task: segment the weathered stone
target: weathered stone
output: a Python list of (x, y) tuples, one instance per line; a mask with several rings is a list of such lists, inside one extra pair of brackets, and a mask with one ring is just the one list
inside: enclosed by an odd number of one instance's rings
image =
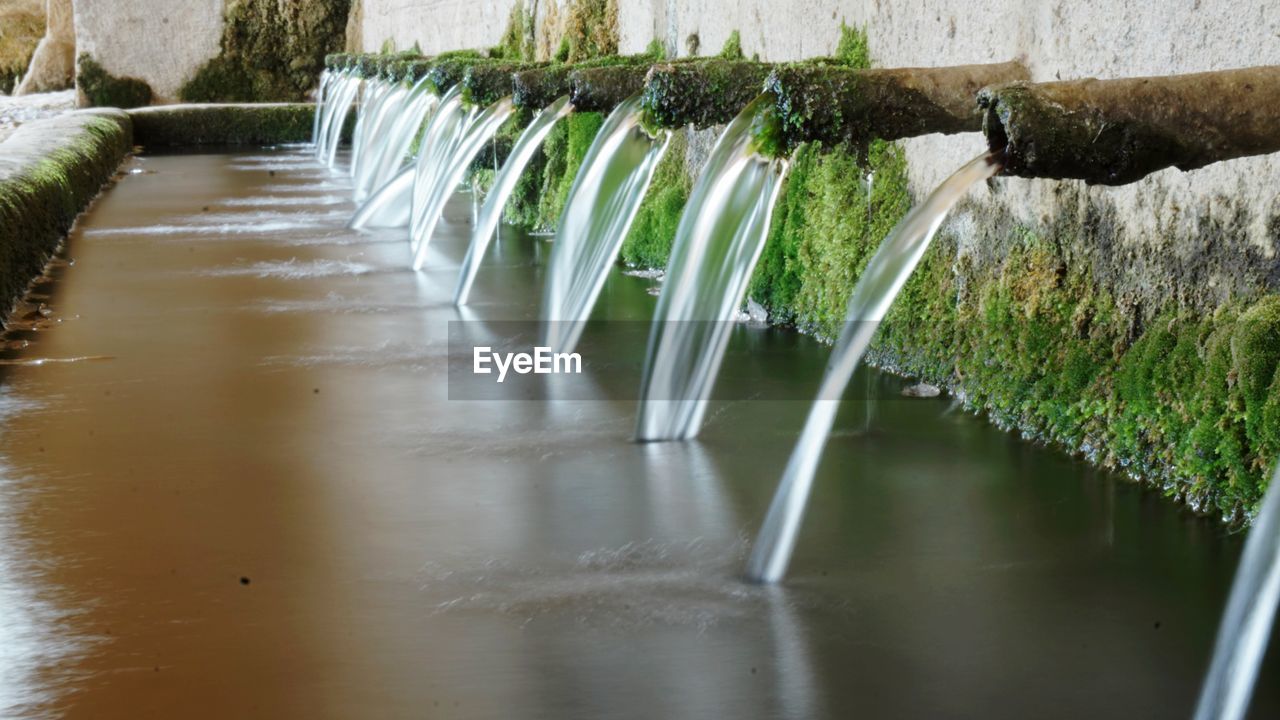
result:
[(73, 20), (73, 9), (71, 0), (47, 0), (45, 16), (46, 30), (33, 55), (27, 72), (14, 94), (21, 95), (62, 90), (73, 86), (75, 71), (75, 32)]
[(152, 87), (155, 102), (171, 102), (177, 99), (179, 91), (202, 65), (218, 54), (223, 28), (223, 3), (204, 0), (137, 0), (126, 2), (115, 0), (74, 0), (74, 17), (77, 53), (87, 53), (112, 75), (120, 77), (137, 77)]

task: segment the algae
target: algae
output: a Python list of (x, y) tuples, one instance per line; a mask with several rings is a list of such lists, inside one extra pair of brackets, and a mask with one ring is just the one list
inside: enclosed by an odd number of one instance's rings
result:
[(149, 105), (152, 98), (152, 90), (145, 81), (131, 77), (118, 78), (111, 75), (88, 54), (81, 54), (78, 59), (77, 87), (87, 101), (88, 105), (96, 107), (113, 107), (127, 109)]
[(4, 313), (21, 297), (29, 281), (39, 274), (71, 227), (77, 214), (89, 204), (132, 147), (128, 117), (118, 112), (84, 111), (24, 125), (0, 146), (0, 300)]
[(651, 184), (639, 208), (632, 226), (622, 246), (620, 256), (624, 264), (632, 267), (649, 268), (666, 267), (678, 225), (692, 186), (692, 181), (685, 167), (688, 142), (686, 134), (674, 133), (662, 160), (655, 169)]
[(345, 44), (346, 27), (352, 0), (303, 0), (287, 3), (270, 0), (234, 0), (227, 5), (220, 54), (201, 67), (179, 91), (179, 98), (187, 102), (250, 102), (301, 101), (315, 86), (320, 70), (324, 67), (326, 54), (341, 50)]

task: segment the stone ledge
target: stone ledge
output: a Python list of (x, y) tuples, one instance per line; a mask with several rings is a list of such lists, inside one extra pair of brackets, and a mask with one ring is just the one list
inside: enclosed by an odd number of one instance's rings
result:
[(209, 145), (256, 145), (307, 142), (311, 139), (315, 105), (307, 103), (268, 103), (264, 104), (185, 104), (147, 107), (127, 111), (133, 123), (134, 143), (145, 147)]
[(40, 274), (79, 214), (94, 198), (132, 148), (130, 116), (120, 110), (98, 109), (72, 112), (22, 125), (0, 145), (0, 306), (6, 314), (14, 302), (20, 298), (31, 280)]

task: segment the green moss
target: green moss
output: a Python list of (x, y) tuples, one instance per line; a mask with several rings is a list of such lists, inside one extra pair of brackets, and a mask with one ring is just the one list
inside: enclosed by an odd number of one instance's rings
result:
[(282, 4), (274, 0), (233, 0), (226, 7), (220, 54), (201, 67), (179, 91), (179, 97), (186, 102), (248, 102), (301, 101), (314, 88), (327, 54), (343, 48), (350, 0), (305, 0)]
[(702, 60), (666, 63), (654, 66), (644, 86), (641, 100), (646, 128), (677, 128), (689, 124), (701, 128), (729, 122), (759, 95), (772, 66), (766, 63), (713, 58)]
[(729, 60), (744, 60), (744, 55), (741, 46), (741, 40), (739, 31), (735, 29), (730, 34), (717, 57), (724, 59)]
[(849, 26), (841, 21), (840, 35), (834, 55), (835, 59), (841, 63), (856, 68), (871, 68), (871, 63), (868, 39), (865, 28), (858, 28)]
[(115, 172), (120, 162), (132, 147), (128, 118), (121, 113), (78, 113), (32, 123), (21, 128), (0, 147), (6, 162), (0, 173), (0, 305), (7, 310), (22, 294), (30, 280), (40, 274), (45, 264), (70, 229), (78, 213), (86, 207)]
[(518, 62), (531, 62), (536, 60), (536, 46), (534, 16), (525, 11), (525, 3), (521, 0), (513, 5), (503, 35), (498, 44), (491, 49), (489, 54), (492, 58)]
[(775, 211), (766, 245), (752, 281), (751, 296), (770, 310), (770, 315), (823, 337), (834, 337), (843, 321), (845, 305), (858, 275), (873, 251), (910, 208), (904, 153), (895, 143), (873, 142), (862, 159), (845, 150), (824, 153), (818, 144), (804, 144), (794, 153), (788, 177)]
[(158, 106), (130, 112), (134, 130), (134, 143), (146, 147), (208, 145), (258, 145), (307, 141), (310, 137), (315, 105), (299, 103), (295, 104), (258, 104), (203, 106)]
[(543, 149), (546, 159), (543, 169), (540, 193), (533, 228), (540, 230), (550, 230), (556, 227), (563, 210), (574, 179), (590, 146), (603, 123), (604, 117), (599, 113), (573, 113), (556, 125), (544, 141)]
[(651, 184), (639, 208), (633, 224), (621, 248), (621, 259), (628, 266), (648, 268), (661, 268), (666, 266), (679, 222), (690, 192), (692, 183), (686, 168), (687, 141), (685, 133), (674, 133), (663, 158), (655, 170)]
[(88, 54), (81, 54), (78, 59), (77, 86), (91, 106), (101, 107), (133, 108), (147, 105), (151, 102), (152, 94), (150, 86), (145, 82), (136, 78), (117, 78), (111, 75)]
[(618, 8), (616, 0), (575, 0), (570, 7), (564, 38), (561, 45), (564, 49), (564, 57), (560, 59), (558, 51), (556, 59), (571, 62), (576, 62), (592, 58), (617, 54), (619, 41), (618, 24)]

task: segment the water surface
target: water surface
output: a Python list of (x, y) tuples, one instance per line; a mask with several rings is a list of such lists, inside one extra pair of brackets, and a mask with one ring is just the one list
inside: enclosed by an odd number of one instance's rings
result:
[[(447, 400), (447, 321), (535, 319), (548, 242), (505, 228), (481, 269), (466, 310), (451, 305), (457, 270), (470, 236), (471, 198), (455, 197), (437, 231), (424, 272), (414, 274), (404, 230), (343, 230), (349, 187), (301, 150), (241, 154), (148, 157), (103, 196), (72, 234), (65, 262), (39, 288), (3, 360), (81, 360), (0, 365), (0, 716), (94, 718), (443, 718), (1186, 717), (1192, 709), (1239, 551), (1240, 538), (1120, 479), (997, 430), (940, 400), (899, 400), (900, 378), (859, 374), (851, 387), (876, 387), (882, 400), (869, 422), (862, 402), (846, 405), (824, 456), (787, 584), (769, 589), (740, 582), (749, 537), (759, 525), (821, 375), (829, 349), (790, 332), (744, 326), (734, 332), (719, 382), (794, 384), (794, 402), (716, 402), (696, 443), (632, 444), (635, 403), (621, 400), (545, 403)], [(654, 280), (613, 272), (597, 304), (597, 318), (641, 320), (652, 314)], [(1259, 681), (1253, 716), (1280, 715), (1280, 670), (1274, 649)], [(613, 350), (636, 362), (640, 345)]]

